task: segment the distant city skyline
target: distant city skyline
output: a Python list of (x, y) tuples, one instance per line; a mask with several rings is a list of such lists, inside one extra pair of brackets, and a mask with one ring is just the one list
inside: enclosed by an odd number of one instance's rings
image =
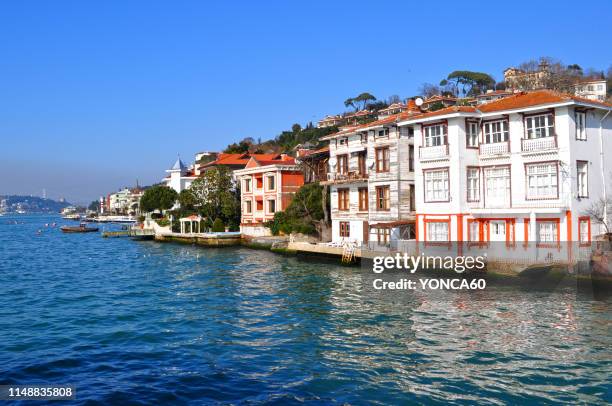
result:
[[(503, 69), (545, 55), (587, 68), (607, 70), (612, 61), (605, 45), (612, 36), (612, 30), (600, 11), (608, 8), (608, 2), (595, 1), (580, 10), (581, 21), (591, 21), (587, 29), (573, 30), (568, 14), (576, 5), (572, 2), (543, 3), (520, 1), (508, 5), (485, 2), (442, 2), (434, 9), (422, 3), (311, 2), (307, 4), (234, 2), (230, 4), (193, 2), (111, 2), (99, 3), (38, 2), (0, 4), (0, 50), (4, 58), (0, 68), (0, 172), (0, 194), (42, 195), (43, 187), (48, 197), (84, 204), (123, 187), (159, 182), (178, 154), (188, 163), (199, 150), (219, 151), (228, 144), (246, 137), (271, 139), (296, 122), (302, 124), (344, 111), (343, 100), (366, 90), (381, 99), (397, 94), (403, 98), (414, 96), (425, 81), (436, 84), (451, 71), (463, 69), (486, 72), (501, 80)], [(519, 24), (495, 24), (501, 20), (509, 22), (538, 21), (525, 29)]]

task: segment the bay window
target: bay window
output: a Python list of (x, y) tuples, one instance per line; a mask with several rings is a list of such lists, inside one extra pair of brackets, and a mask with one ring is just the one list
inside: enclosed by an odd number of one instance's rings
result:
[(447, 126), (444, 124), (439, 124), (437, 125), (423, 126), (424, 136), (424, 146), (429, 147), (443, 145), (447, 144)]
[(555, 161), (550, 163), (542, 163), (526, 165), (527, 199), (549, 198), (558, 198), (558, 165)]
[(483, 127), (484, 137), (484, 143), (488, 144), (493, 143), (506, 142), (509, 138), (509, 125), (508, 120), (498, 120), (484, 123)]
[(449, 172), (448, 167), (444, 169), (428, 170), (424, 170), (424, 176), (425, 202), (448, 201), (449, 199)]
[(548, 113), (540, 115), (529, 116), (525, 118), (526, 137), (530, 139), (546, 137), (554, 135), (554, 117), (552, 113)]

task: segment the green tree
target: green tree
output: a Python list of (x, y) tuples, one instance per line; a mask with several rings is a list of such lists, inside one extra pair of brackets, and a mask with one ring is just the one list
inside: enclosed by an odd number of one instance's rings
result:
[(178, 196), (175, 190), (166, 186), (158, 185), (150, 187), (146, 190), (140, 200), (140, 207), (142, 212), (151, 212), (155, 210), (168, 210), (174, 205)]
[(192, 211), (196, 209), (197, 201), (191, 190), (192, 189), (183, 189), (178, 195), (178, 201), (182, 210), (187, 211)]
[(297, 123), (296, 123), (292, 125), (292, 132), (295, 134), (299, 133), (302, 129), (302, 127)]
[(95, 200), (91, 202), (88, 207), (88, 210), (97, 212), (98, 211), (99, 211), (100, 204), (99, 201)]
[(291, 202), (284, 212), (277, 212), (273, 220), (267, 223), (268, 226), (275, 235), (281, 232), (288, 234), (292, 232), (297, 232), (307, 234), (314, 234), (319, 230), (320, 222), (324, 218), (322, 194), (324, 188), (316, 182), (302, 186), (293, 197)]
[(212, 227), (212, 231), (215, 232), (224, 232), (225, 230), (225, 226), (223, 222), (220, 218), (216, 218), (213, 223)]
[(239, 225), (240, 217), (240, 192), (235, 186), (232, 180), (231, 171), (223, 166), (205, 171), (202, 176), (195, 180), (191, 185), (189, 190), (193, 197), (197, 208), (201, 215), (210, 220), (218, 218), (231, 227), (235, 227)]
[(448, 75), (446, 79), (440, 82), (440, 86), (447, 87), (450, 85), (454, 91), (455, 95), (464, 97), (477, 95), (489, 89), (494, 89), (495, 81), (490, 75), (481, 72), (465, 71), (453, 71)]

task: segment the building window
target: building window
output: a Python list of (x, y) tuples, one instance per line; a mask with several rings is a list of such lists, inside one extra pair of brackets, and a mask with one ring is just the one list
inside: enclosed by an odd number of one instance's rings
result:
[(427, 222), (426, 232), (427, 232), (427, 241), (436, 242), (449, 242), (449, 223), (445, 221), (436, 221), (434, 222)]
[(537, 235), (537, 243), (558, 243), (558, 221), (536, 221)]
[(480, 240), (480, 222), (475, 220), (468, 220), (468, 238), (469, 242), (479, 242)]
[(276, 212), (276, 200), (268, 200), (268, 213), (272, 214)]
[(249, 200), (244, 202), (244, 209), (246, 214), (251, 214), (252, 212), (252, 202)]
[(577, 189), (578, 197), (584, 198), (588, 197), (588, 161), (577, 161), (576, 165), (577, 169)]
[(449, 199), (449, 173), (448, 169), (441, 169), (439, 170), (424, 170), (424, 180), (425, 198), (425, 202), (448, 201)]
[(558, 198), (558, 172), (557, 163), (540, 163), (536, 164), (526, 165), (527, 197), (528, 199), (549, 198)]
[(249, 178), (244, 180), (244, 191), (247, 192), (251, 192), (251, 179)]
[(443, 145), (447, 143), (447, 130), (446, 125), (442, 124), (427, 126), (423, 127), (424, 135), (424, 143), (425, 147), (429, 147)]
[(360, 140), (362, 144), (367, 144), (368, 140), (368, 133), (366, 132), (360, 134)]
[(410, 207), (410, 211), (414, 211), (416, 210), (415, 201), (415, 188), (414, 184), (411, 184), (409, 187), (409, 195)]
[(579, 220), (579, 239), (581, 244), (590, 244), (591, 240), (591, 231), (590, 218), (588, 217), (580, 217)]
[(413, 145), (409, 145), (409, 171), (412, 172), (414, 171), (414, 147)]
[(363, 176), (366, 175), (366, 152), (364, 151), (360, 151), (362, 152), (359, 152), (357, 157), (358, 159), (358, 173)]
[(597, 90), (599, 91), (603, 91), (604, 89), (603, 85), (599, 84), (598, 86), (597, 84)]
[(377, 137), (388, 137), (389, 135), (389, 128), (385, 128), (383, 129), (378, 131), (377, 135), (379, 136)]
[(507, 120), (499, 120), (485, 123), (483, 127), (484, 131), (484, 143), (488, 144), (492, 143), (507, 142), (509, 138), (509, 125)]
[(349, 189), (338, 189), (338, 209), (344, 211), (349, 210)]
[(257, 189), (262, 189), (263, 187), (263, 179), (261, 176), (256, 178), (256, 185)]
[(347, 153), (342, 155), (337, 155), (337, 173), (342, 174), (347, 174), (348, 172), (348, 157)]
[(369, 202), (368, 201), (368, 189), (369, 188), (365, 187), (364, 188), (360, 188), (358, 189), (359, 199), (359, 211), (368, 211)]
[(379, 245), (386, 245), (389, 243), (390, 239), (390, 229), (386, 228), (377, 228), (377, 241)]
[(258, 211), (263, 211), (263, 200), (257, 200), (256, 205), (257, 212)]
[(390, 168), (390, 152), (389, 147), (385, 147), (381, 148), (377, 148), (375, 156), (376, 160), (376, 172), (388, 172)]
[(575, 114), (576, 137), (577, 140), (587, 140), (586, 129), (586, 112), (576, 111)]
[(479, 180), (480, 171), (479, 168), (467, 168), (467, 198), (468, 202), (475, 202), (479, 201), (479, 193), (480, 189)]
[(340, 146), (344, 146), (348, 145), (348, 138), (346, 137), (342, 138), (341, 137), (338, 141)]
[(271, 191), (275, 190), (275, 176), (272, 175), (267, 177), (267, 182), (268, 190)]
[(510, 167), (494, 167), (492, 168), (486, 168), (484, 173), (485, 181), (485, 203), (489, 206), (505, 206), (509, 205), (510, 199)]
[(390, 190), (389, 186), (376, 186), (376, 209), (380, 211), (386, 211), (390, 210)]
[(470, 148), (477, 148), (478, 146), (478, 122), (468, 121), (466, 124), (466, 146)]
[(342, 237), (350, 237), (350, 224), (351, 223), (342, 221), (340, 222), (339, 223), (339, 236)]
[(553, 114), (549, 113), (544, 115), (530, 116), (525, 118), (525, 124), (527, 139), (541, 138), (555, 135), (554, 134), (554, 118)]

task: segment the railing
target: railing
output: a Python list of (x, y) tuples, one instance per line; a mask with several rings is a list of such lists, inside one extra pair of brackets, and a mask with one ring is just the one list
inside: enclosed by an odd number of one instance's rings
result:
[(556, 136), (548, 136), (550, 137), (545, 137), (529, 139), (521, 139), (521, 151), (526, 152), (534, 151), (538, 151), (557, 148), (557, 141)]
[(448, 157), (449, 153), (448, 143), (443, 145), (424, 147), (423, 146), (419, 147), (419, 155), (420, 159), (432, 159)]
[(502, 142), (483, 144), (479, 144), (479, 155), (494, 155), (505, 154), (509, 152), (509, 143), (506, 141)]
[(341, 173), (331, 172), (327, 174), (327, 182), (333, 183), (336, 182), (341, 182), (360, 181), (368, 179), (368, 174), (366, 174), (354, 171), (350, 171), (346, 173)]

